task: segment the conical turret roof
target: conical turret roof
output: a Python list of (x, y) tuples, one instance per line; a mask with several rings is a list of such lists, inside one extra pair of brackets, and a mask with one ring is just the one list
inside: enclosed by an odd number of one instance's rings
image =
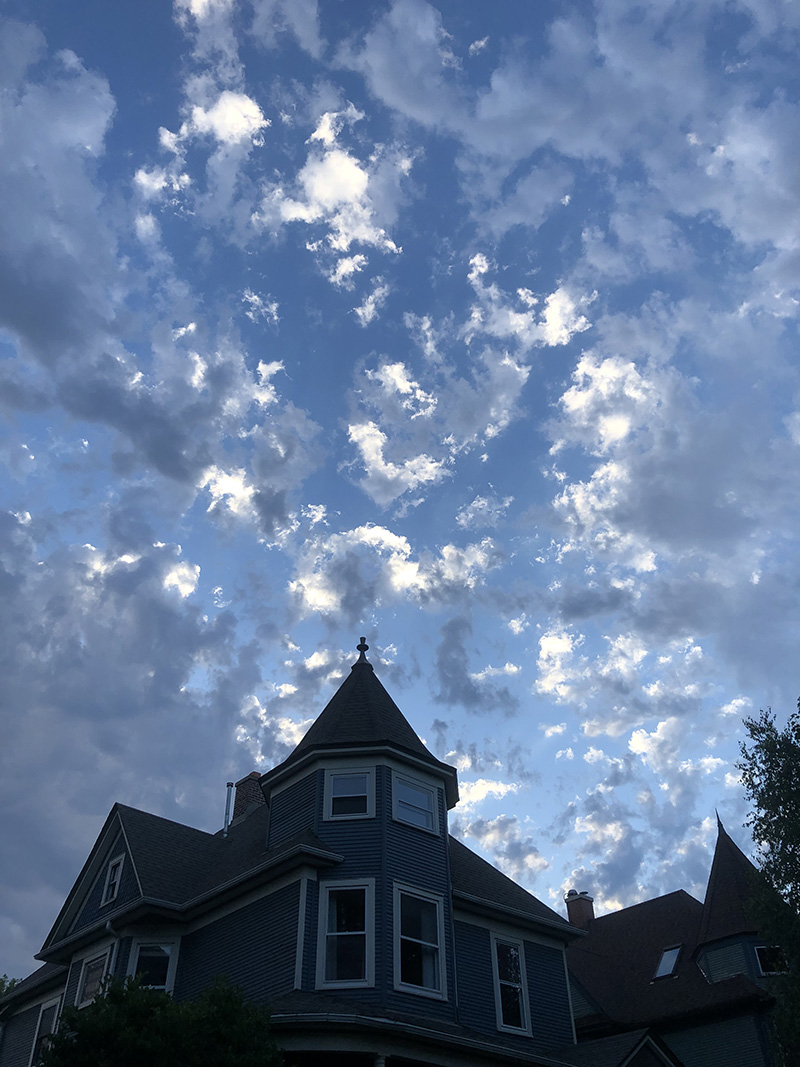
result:
[(356, 750), (392, 748), (400, 755), (411, 757), (413, 762), (426, 764), (429, 768), (447, 779), (448, 807), (457, 801), (456, 770), (433, 756), (421, 741), (375, 673), (365, 654), (368, 648), (363, 637), (358, 647), (360, 655), (349, 674), (289, 757), (262, 778), (263, 783), (308, 758), (312, 753), (333, 753)]
[(753, 931), (757, 928), (747, 907), (760, 874), (757, 869), (733, 841), (718, 818), (718, 836), (704, 902), (698, 942), (702, 944), (723, 938)]

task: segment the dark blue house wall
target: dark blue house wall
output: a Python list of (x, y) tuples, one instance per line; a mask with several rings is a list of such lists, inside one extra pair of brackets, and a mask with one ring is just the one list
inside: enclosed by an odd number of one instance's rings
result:
[(174, 994), (177, 999), (194, 998), (219, 975), (225, 976), (232, 984), (241, 987), (246, 997), (262, 1003), (294, 986), (297, 928), (300, 885), (299, 879), (183, 937), (180, 944)]
[(102, 906), (101, 901), (108, 869), (108, 862), (104, 863), (71, 930), (76, 931), (91, 925), (115, 910), (121, 905), (129, 903), (140, 895), (132, 862), (125, 846), (123, 837), (119, 834), (107, 856), (109, 860), (124, 854), (125, 858), (122, 869), (118, 894), (114, 901)]
[(524, 945), (527, 980), (532, 1024), (532, 1033), (534, 1044), (541, 1048), (554, 1047), (574, 1041), (566, 971), (563, 949), (525, 940)]
[(761, 1067), (772, 1060), (766, 1057), (766, 1036), (763, 1032), (763, 1020), (751, 1015), (714, 1022), (708, 1022), (701, 1026), (671, 1032), (667, 1031), (662, 1034), (665, 1043), (674, 1051), (687, 1067)]
[(489, 930), (457, 919), (455, 925), (455, 937), (459, 1017), (462, 1024), (478, 1031), (490, 1034), (497, 1034), (495, 1001), (491, 953), (491, 938)]
[(28, 1067), (31, 1053), (36, 1034), (41, 1005), (36, 1006), (20, 1012), (12, 1017), (4, 1026), (2, 1041), (0, 1045), (0, 1067)]
[(271, 796), (267, 848), (273, 848), (303, 830), (314, 827), (317, 809), (321, 804), (321, 795), (318, 786), (320, 772), (313, 771), (304, 777)]

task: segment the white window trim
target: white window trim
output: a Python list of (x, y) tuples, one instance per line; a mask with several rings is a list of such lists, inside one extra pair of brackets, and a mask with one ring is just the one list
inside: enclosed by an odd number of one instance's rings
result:
[(56, 1012), (53, 1023), (53, 1030), (49, 1032), (54, 1034), (59, 1024), (60, 1014), (61, 996), (60, 994), (41, 1003), (34, 1040), (31, 1050), (29, 1061), (29, 1067), (33, 1067), (36, 1063), (35, 1055), (37, 1046), (40, 1036), (40, 1031), (42, 1015), (44, 1011), (56, 1004)]
[[(343, 767), (325, 768), (323, 820), (328, 821), (349, 821), (362, 819), (375, 818), (375, 770), (373, 766), (366, 767), (362, 766)], [(333, 780), (336, 776), (365, 775), (367, 779), (367, 812), (361, 813), (335, 815), (332, 811), (333, 789)]]
[[(132, 978), (137, 972), (139, 952), (143, 946), (154, 945), (169, 946), (171, 950), (168, 967), (166, 985), (164, 991), (172, 994), (177, 968), (178, 956), (180, 944), (180, 938), (170, 936), (161, 937), (156, 934), (151, 937), (138, 937), (132, 942), (128, 963), (127, 974)], [(147, 987), (159, 989), (161, 987)]]
[[(407, 884), (395, 883), (393, 895), (394, 935), (394, 990), (439, 1000), (447, 1000), (447, 975), (445, 961), (444, 918), (444, 902), (442, 896)], [(404, 894), (434, 903), (437, 909), (438, 954), (439, 990), (401, 982), (401, 898)]]
[[(103, 892), (100, 905), (101, 907), (115, 900), (119, 893), (122, 871), (124, 866), (125, 854), (123, 853), (114, 857), (109, 861), (107, 869)], [(111, 875), (114, 865), (119, 863), (119, 870), (114, 890), (112, 895), (109, 894), (109, 888), (111, 884)]]
[[(318, 926), (316, 973), (316, 989), (366, 988), (375, 986), (375, 878), (319, 883)], [(365, 979), (338, 981), (329, 981), (325, 979), (326, 969), (328, 895), (331, 890), (365, 888), (365, 934), (366, 974)]]
[[(415, 829), (439, 837), (439, 800), (438, 787), (430, 782), (406, 773), (392, 769), (392, 816), (394, 820)], [(421, 826), (402, 817), (399, 811), (399, 803), (397, 781), (402, 781), (415, 788), (430, 793), (432, 798), (433, 826), (430, 828)]]
[(764, 977), (768, 977), (787, 973), (787, 968), (777, 971), (773, 970), (769, 971), (764, 970), (759, 950), (762, 949), (776, 949), (782, 952), (779, 946), (763, 943), (755, 946), (755, 953), (760, 975)]
[(94, 996), (89, 999), (83, 1000), (82, 995), (86, 971), (87, 967), (91, 964), (102, 958), (103, 960), (103, 972), (101, 976), (101, 981), (107, 977), (110, 954), (110, 950), (107, 946), (104, 950), (83, 957), (75, 1004), (80, 1010), (93, 1002), (95, 998)]
[[(492, 965), (495, 1001), (497, 1029), (501, 1032), (528, 1036), (532, 1035), (531, 1016), (529, 1002), (524, 943), (521, 939), (492, 932), (491, 938)], [(498, 943), (515, 946), (519, 952), (523, 1015), (526, 1025), (520, 1028), (508, 1025), (503, 1020), (500, 982), (497, 951)]]

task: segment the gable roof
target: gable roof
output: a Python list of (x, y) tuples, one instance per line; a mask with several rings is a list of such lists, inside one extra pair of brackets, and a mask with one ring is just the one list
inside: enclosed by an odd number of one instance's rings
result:
[(729, 836), (718, 817), (718, 836), (704, 901), (702, 918), (697, 943), (702, 944), (739, 934), (756, 931), (756, 925), (747, 907), (760, 873)]
[(451, 835), (449, 839), (449, 849), (453, 895), (469, 905), (478, 906), (481, 910), (510, 911), (537, 924), (546, 924), (556, 936), (571, 938), (583, 936), (561, 916), (479, 856)]
[(349, 674), (293, 751), (283, 762), (262, 775), (262, 783), (270, 782), (315, 753), (373, 749), (388, 747), (413, 758), (415, 762), (424, 764), (439, 775), (445, 775), (449, 807), (457, 801), (456, 773), (454, 768), (433, 756), (425, 746), (376, 675), (365, 654), (368, 647), (362, 638), (360, 658), (352, 666)]

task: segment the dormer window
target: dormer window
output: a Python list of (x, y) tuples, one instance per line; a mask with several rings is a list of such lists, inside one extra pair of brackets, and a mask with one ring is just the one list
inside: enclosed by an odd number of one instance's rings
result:
[(373, 817), (374, 813), (373, 770), (347, 770), (345, 771), (327, 771), (325, 781), (325, 819), (348, 819)]
[(675, 969), (680, 952), (682, 946), (678, 945), (664, 949), (654, 975), (654, 979), (666, 977), (674, 974)]
[(393, 816), (397, 820), (438, 834), (438, 825), (436, 797), (436, 789), (419, 780), (395, 773), (393, 777)]
[(109, 864), (101, 902), (101, 906), (111, 902), (116, 899), (119, 891), (121, 875), (124, 861), (124, 854), (111, 860)]

